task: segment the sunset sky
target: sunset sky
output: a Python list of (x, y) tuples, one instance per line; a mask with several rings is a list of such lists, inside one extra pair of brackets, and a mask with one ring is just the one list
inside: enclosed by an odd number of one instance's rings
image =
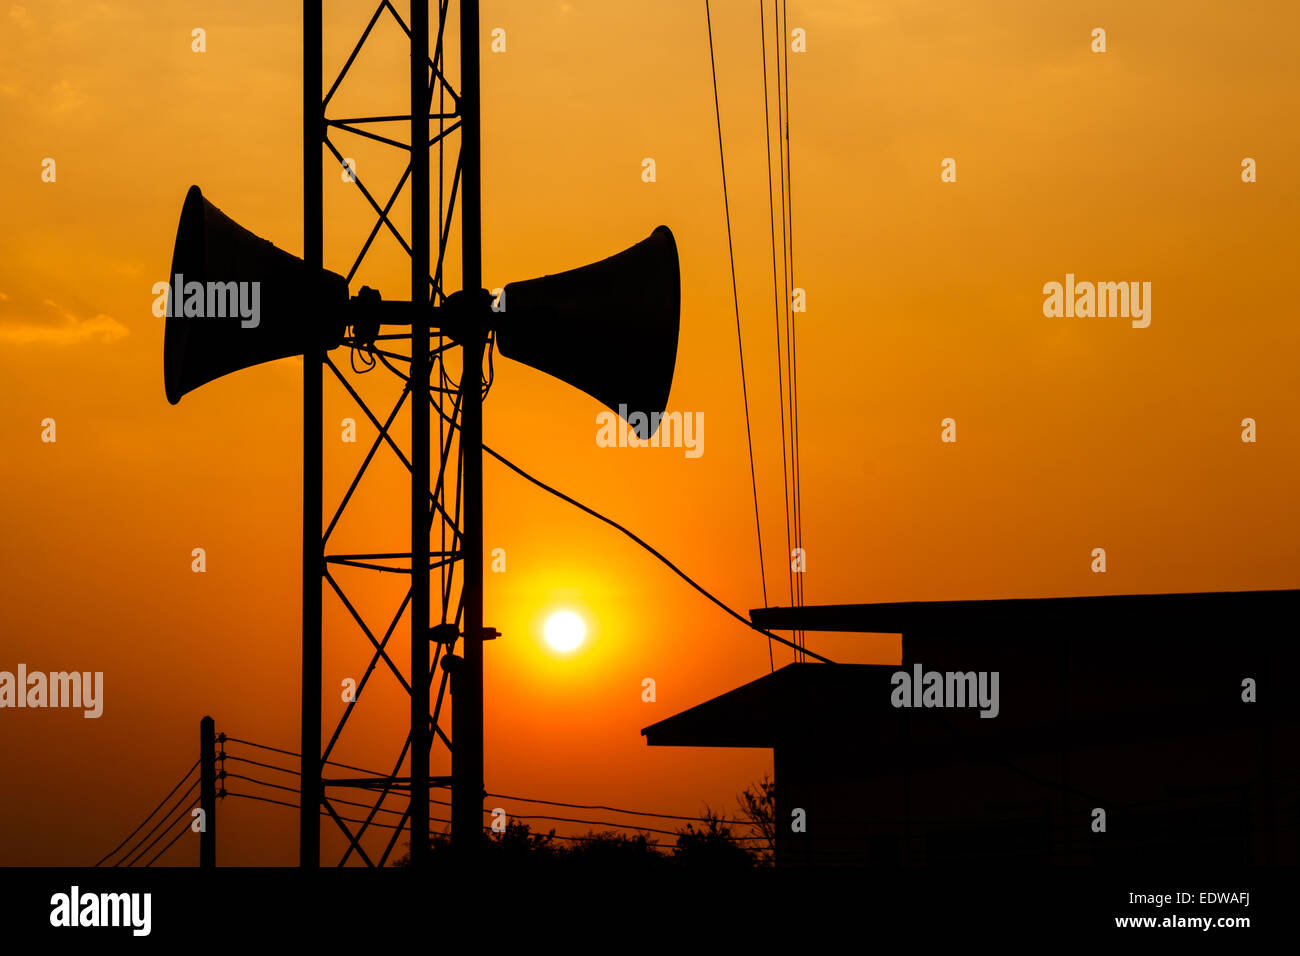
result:
[[(1294, 287), (1300, 196), (1297, 4), (920, 0), (791, 2), (788, 27), (807, 31), (807, 52), (789, 56), (795, 284), (808, 291), (797, 338), (807, 604), (1298, 587), (1300, 583), (1300, 336)], [(0, 491), (0, 669), (103, 671), (104, 716), (57, 710), (0, 710), (0, 864), (91, 864), (126, 835), (197, 757), (197, 723), (207, 713), (225, 733), (295, 750), (298, 737), (302, 362), (290, 359), (223, 377), (169, 406), (162, 390), (163, 323), (151, 313), (153, 283), (166, 279), (181, 203), (191, 183), (245, 228), (301, 254), (301, 6), (295, 2), (3, 0), (0, 4)], [(599, 403), (565, 384), (501, 357), (485, 411), (485, 442), (533, 474), (636, 531), (738, 611), (762, 606), (704, 3), (483, 2), (483, 277), (488, 288), (600, 260), (668, 224), (677, 239), (682, 279), (681, 337), (669, 410), (704, 414), (704, 452), (597, 447)], [(736, 793), (771, 769), (770, 751), (647, 748), (639, 729), (769, 671), (767, 640), (723, 614), (633, 543), (487, 459), (484, 546), (506, 549), (507, 572), (486, 574), (485, 621), (504, 635), (484, 649), (488, 791), (684, 814), (734, 809)], [(758, 3), (718, 0), (711, 8), (770, 604), (788, 604)], [(332, 116), (405, 112), (405, 36), (386, 20), (329, 110)], [(227, 799), (220, 808), (222, 864), (296, 863), (294, 811)], [(363, 551), (409, 548), (405, 474), (382, 452), (366, 498), (339, 533)], [(1076, 280), (1151, 282), (1151, 321), (1045, 317), (1043, 285)], [(326, 506), (330, 511), (373, 435), (338, 384), (326, 381)], [(326, 266), (345, 273), (373, 217), (325, 152)], [(367, 643), (326, 594), (325, 725), (342, 709), (332, 688), (365, 667)], [(339, 759), (379, 766), (401, 745), (406, 705), (377, 689), (377, 707)], [(325, 4), (327, 87), (374, 9), (368, 2)], [(395, 152), (338, 132), (331, 137), (375, 193), (386, 198), (400, 170)], [(405, 299), (408, 266), (397, 243), (383, 234), (356, 280)], [(809, 647), (840, 661), (886, 661), (898, 645), (880, 637), (809, 635)], [(565, 657), (543, 643), (543, 621), (559, 608), (583, 615), (588, 641)], [(393, 604), (392, 591), (363, 586), (359, 600), (376, 613)], [(362, 421), (357, 446), (339, 442), (344, 416)], [(165, 861), (190, 864), (196, 850), (183, 840)], [(506, 29), (507, 52), (486, 51), (492, 28)], [(955, 418), (958, 442), (940, 443), (940, 422)], [(956, 159), (957, 182), (940, 182), (944, 158)], [(195, 547), (207, 551), (207, 573), (190, 571)], [(1258, 182), (1242, 182), (1243, 158), (1257, 161)], [(1107, 549), (1107, 573), (1090, 570), (1096, 547)], [(1095, 27), (1107, 30), (1106, 53), (1090, 50)], [(57, 442), (41, 442), (43, 419), (57, 421)], [(206, 53), (191, 52), (193, 28), (206, 30)], [(641, 181), (644, 157), (656, 159), (657, 182)], [(1246, 417), (1257, 421), (1258, 442), (1240, 440)], [(643, 678), (656, 680), (657, 701), (641, 701)], [(56, 182), (41, 181), (43, 159), (56, 160)], [(393, 219), (407, 232), (406, 192)]]

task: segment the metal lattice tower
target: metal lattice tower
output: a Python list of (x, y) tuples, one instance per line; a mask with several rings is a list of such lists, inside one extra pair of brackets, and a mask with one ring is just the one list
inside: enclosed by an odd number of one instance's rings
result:
[[(305, 0), (303, 43), (304, 260), (315, 269), (324, 266), (323, 150), (344, 164), (330, 132), (346, 131), (409, 153), (406, 169), (386, 203), (379, 202), (358, 174), (355, 183), (377, 218), (346, 278), (351, 283), (380, 229), (387, 229), (410, 256), (410, 332), (379, 335), (350, 327), (343, 344), (354, 349), (352, 368), (342, 367), (323, 351), (308, 351), (304, 359), (304, 448), (300, 865), (320, 865), (322, 809), (349, 842), (340, 864), (356, 857), (369, 866), (388, 863), (404, 829), (409, 833), (412, 864), (428, 860), (431, 787), (451, 787), (452, 843), (470, 851), (482, 838), (482, 640), (495, 634), (483, 629), (482, 448), (483, 353), (490, 345), (486, 330), (447, 338), (431, 333), (431, 321), (450, 296), (443, 270), (454, 217), (460, 220), (461, 288), (476, 297), (481, 291), (481, 241), (478, 0), (460, 0), (460, 77), (457, 91), (443, 72), (449, 0), (439, 0), (432, 24), (428, 0), (412, 0), (409, 25), (388, 0), (381, 0), (330, 89), (322, 96), (322, 4)], [(331, 539), (368, 468), (385, 444), (411, 474), (409, 552), (342, 553), (331, 550)], [(410, 697), (410, 731), (384, 776), (324, 774), (375, 671), (389, 671)], [(330, 117), (331, 101), (383, 17), (392, 17), (410, 40), (410, 111), (404, 116)], [(325, 378), (335, 378), (378, 433), (328, 522), (323, 522), (323, 382)], [(322, 736), (322, 604), (334, 596), (371, 646), (369, 665), (337, 724)], [(374, 574), (409, 575), (410, 585), (396, 613), (382, 621), (367, 621), (334, 572), (342, 566)], [(392, 406), (372, 408), (357, 386), (357, 354), (392, 382)], [(451, 143), (459, 147), (453, 176), (432, 229), (430, 155), (436, 148), (440, 167)], [(398, 827), (377, 831), (377, 816), (386, 798), (409, 791), (409, 803)], [(404, 613), (409, 623), (409, 680), (389, 650)], [(405, 187), (411, 204), (410, 241), (391, 223), (390, 212)], [(430, 756), (435, 747), (450, 753), (451, 775), (430, 777)], [(393, 425), (409, 402), (410, 433), (404, 446)], [(410, 124), (407, 143), (386, 134), (402, 122)], [(370, 807), (345, 813), (335, 803), (344, 799)], [(436, 460), (431, 426), (434, 412), (438, 419)], [(352, 635), (330, 634), (328, 640), (352, 640)]]

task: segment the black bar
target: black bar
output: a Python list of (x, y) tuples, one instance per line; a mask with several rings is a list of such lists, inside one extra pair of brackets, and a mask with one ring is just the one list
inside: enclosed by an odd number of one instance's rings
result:
[[(378, 933), (334, 917), (341, 904), (358, 913), (426, 913), (438, 906), (437, 925), (470, 934), (503, 921), (493, 889), (504, 886), (512, 893), (510, 918), (517, 926), (553, 923), (559, 892), (578, 893), (599, 929), (614, 932), (627, 926), (628, 890), (651, 912), (681, 913), (685, 905), (683, 888), (706, 887), (711, 905), (725, 912), (762, 912), (763, 920), (736, 920), (727, 930), (736, 946), (758, 949), (777, 932), (812, 949), (830, 933), (863, 934), (864, 925), (899, 925), (928, 941), (967, 947), (976, 927), (994, 927), (999, 938), (1037, 948), (1060, 939), (1134, 946), (1133, 940), (1209, 938), (1217, 951), (1250, 951), (1293, 930), (1294, 870), (1228, 869), (1162, 862), (1157, 858), (1121, 868), (1058, 868), (1003, 866), (987, 860), (972, 866), (922, 869), (736, 869), (722, 878), (686, 868), (678, 878), (650, 878), (633, 868), (621, 879), (609, 864), (544, 879), (549, 871), (520, 864), (484, 874), (443, 863), (435, 898), (427, 880), (414, 880), (400, 867), (376, 872), (354, 867), (295, 872), (276, 868), (142, 868), (101, 870), (50, 867), (0, 868), (0, 920), (9, 952), (51, 952), (68, 951), (68, 939), (91, 941), (89, 948), (110, 950), (152, 943), (192, 952), (196, 934), (226, 941), (236, 927), (256, 927), (261, 946), (283, 944), (296, 953), (338, 949), (341, 936), (372, 943)], [(149, 936), (137, 938), (129, 926), (72, 930), (51, 924), (52, 898), (77, 886), (82, 893), (150, 892)], [(1116, 918), (1150, 917), (1158, 921), (1177, 915), (1250, 920), (1248, 926), (1171, 930), (1120, 927)], [(1249, 900), (1162, 907), (1135, 902), (1132, 895), (1170, 892), (1249, 892)], [(788, 905), (793, 898), (816, 899), (821, 909), (813, 919), (807, 908)], [(324, 918), (286, 919), (287, 912)]]

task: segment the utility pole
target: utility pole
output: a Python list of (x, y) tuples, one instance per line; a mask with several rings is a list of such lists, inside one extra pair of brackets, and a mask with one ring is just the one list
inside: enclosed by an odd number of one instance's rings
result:
[(216, 740), (214, 719), (206, 715), (200, 722), (200, 805), (203, 827), (200, 833), (199, 850), (199, 868), (215, 868), (216, 836)]

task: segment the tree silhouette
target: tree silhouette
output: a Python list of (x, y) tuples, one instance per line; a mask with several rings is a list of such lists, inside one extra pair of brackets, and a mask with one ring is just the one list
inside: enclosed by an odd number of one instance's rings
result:
[[(692, 822), (678, 829), (670, 851), (645, 834), (630, 835), (615, 831), (590, 831), (578, 838), (558, 839), (554, 828), (544, 833), (534, 833), (528, 823), (510, 820), (503, 831), (487, 833), (479, 863), (508, 868), (552, 867), (607, 872), (623, 872), (650, 869), (718, 870), (751, 868), (757, 864), (771, 865), (774, 858), (775, 830), (775, 784), (765, 775), (762, 780), (750, 785), (738, 797), (741, 815), (758, 830), (764, 845), (753, 851), (738, 840), (723, 817), (706, 807), (698, 826)], [(431, 855), (433, 866), (454, 865), (456, 854), (447, 833), (430, 836)], [(393, 862), (396, 867), (410, 866), (409, 852)]]
[(760, 781), (748, 787), (737, 797), (741, 815), (751, 823), (763, 839), (765, 845), (752, 851), (758, 863), (765, 865), (773, 865), (775, 858), (775, 784), (766, 773)]
[(723, 825), (721, 817), (706, 808), (703, 827), (698, 829), (689, 822), (684, 829), (679, 831), (672, 859), (681, 866), (697, 869), (728, 869), (753, 867), (755, 861), (751, 853), (735, 840), (729, 827)]
[(574, 842), (565, 852), (568, 862), (576, 867), (606, 870), (630, 870), (661, 869), (670, 862), (669, 858), (659, 850), (658, 844), (643, 834), (631, 836), (613, 831), (589, 832), (584, 837)]

